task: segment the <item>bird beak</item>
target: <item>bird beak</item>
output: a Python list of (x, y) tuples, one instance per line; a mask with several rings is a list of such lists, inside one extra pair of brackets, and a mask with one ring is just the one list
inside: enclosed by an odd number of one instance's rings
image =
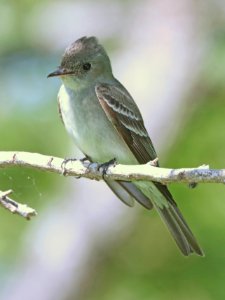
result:
[(59, 67), (57, 70), (49, 74), (48, 74), (47, 78), (52, 77), (61, 76), (71, 74), (73, 74), (73, 72), (68, 70), (64, 68)]

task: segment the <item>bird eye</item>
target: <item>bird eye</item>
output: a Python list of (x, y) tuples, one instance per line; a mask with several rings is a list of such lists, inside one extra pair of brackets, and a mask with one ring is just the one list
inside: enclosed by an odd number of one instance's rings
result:
[(91, 64), (89, 63), (84, 63), (83, 66), (83, 70), (87, 71), (90, 70), (91, 66)]

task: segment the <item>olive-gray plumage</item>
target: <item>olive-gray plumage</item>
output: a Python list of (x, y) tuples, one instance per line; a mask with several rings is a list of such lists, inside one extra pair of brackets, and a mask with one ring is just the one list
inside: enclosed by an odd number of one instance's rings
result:
[[(100, 45), (95, 37), (83, 37), (76, 41), (66, 49), (59, 68), (48, 76), (60, 76), (63, 82), (58, 95), (59, 105), (62, 119), (67, 130), (72, 137), (78, 148), (92, 161), (102, 163), (106, 162), (114, 158), (121, 164), (143, 164), (155, 159), (157, 157), (156, 152), (146, 129), (140, 112), (136, 104), (131, 96), (122, 84), (113, 77), (110, 61), (103, 47)], [(133, 206), (135, 200), (148, 209), (155, 207), (164, 222), (167, 226), (179, 248), (184, 255), (188, 255), (194, 252), (199, 255), (204, 255), (195, 238), (180, 212), (171, 194), (166, 186), (159, 183), (143, 181), (129, 182), (114, 181), (107, 179), (106, 182), (115, 194), (125, 203), (130, 206)]]

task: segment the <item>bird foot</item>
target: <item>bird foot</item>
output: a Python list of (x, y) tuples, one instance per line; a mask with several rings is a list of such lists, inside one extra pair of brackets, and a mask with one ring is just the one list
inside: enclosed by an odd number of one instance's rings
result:
[(90, 163), (90, 159), (89, 158), (85, 156), (86, 157), (81, 158), (80, 161), (83, 162), (89, 161)]
[(103, 180), (106, 174), (107, 176), (107, 171), (110, 166), (115, 166), (117, 163), (116, 158), (114, 158), (112, 159), (107, 162), (100, 164), (99, 163), (98, 170), (98, 171), (102, 171), (102, 172)]
[[(62, 175), (67, 176), (67, 172), (66, 165), (68, 162), (73, 162), (78, 160), (78, 159), (74, 158), (65, 158), (62, 163), (61, 165), (62, 171)], [(86, 157), (82, 157), (84, 158), (79, 159), (79, 161), (83, 162), (82, 163), (86, 161), (88, 161), (90, 160)], [(75, 178), (79, 179), (82, 176), (75, 176)]]

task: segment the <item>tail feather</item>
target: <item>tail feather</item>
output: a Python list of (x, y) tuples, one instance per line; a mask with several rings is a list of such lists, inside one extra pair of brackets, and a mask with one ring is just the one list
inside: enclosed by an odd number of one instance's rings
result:
[(201, 256), (204, 256), (204, 253), (198, 243), (191, 230), (187, 224), (177, 206), (173, 206), (170, 208), (171, 212), (171, 213), (179, 225), (191, 248), (192, 251)]
[(153, 208), (153, 205), (150, 199), (141, 192), (135, 185), (130, 182), (120, 181), (115, 181), (107, 179), (104, 179), (106, 183), (122, 202), (131, 207), (134, 206), (134, 200), (135, 200), (145, 207), (145, 208), (149, 210)]
[(150, 199), (142, 193), (140, 189), (138, 189), (135, 185), (130, 182), (120, 181), (118, 181), (118, 183), (139, 203), (147, 209), (151, 210), (153, 207), (153, 205)]
[(192, 250), (189, 244), (189, 243), (183, 233), (178, 223), (171, 214), (170, 210), (164, 207), (163, 209), (156, 207), (156, 209), (164, 222), (166, 224), (168, 229), (172, 235), (177, 245), (181, 251), (185, 256), (187, 256), (192, 253)]
[[(167, 204), (162, 209), (155, 205), (155, 206), (161, 217), (166, 224), (171, 233), (175, 240), (178, 246), (181, 250), (184, 255), (188, 255), (194, 252), (201, 256), (205, 256), (202, 250), (192, 232), (182, 215), (175, 202), (170, 192), (166, 186), (159, 183), (154, 182), (154, 184), (158, 189), (162, 195), (166, 198)], [(185, 240), (185, 246), (184, 242)]]
[(166, 185), (154, 182), (139, 181), (134, 184), (147, 196), (152, 200), (154, 206), (158, 213), (170, 232), (181, 252), (186, 256), (190, 255), (191, 253), (195, 253), (198, 255), (203, 256), (204, 254), (202, 250), (192, 232), (183, 217)]
[(120, 185), (117, 181), (109, 180), (110, 179), (105, 179), (106, 184), (109, 186), (109, 187), (121, 201), (125, 204), (130, 207), (133, 207), (135, 202), (134, 201), (133, 197), (122, 187)]
[(164, 222), (167, 226), (175, 241), (178, 246), (183, 254), (186, 256), (190, 255), (192, 253), (196, 253), (197, 255), (204, 256), (204, 254), (202, 250), (192, 232), (185, 221), (182, 215), (177, 206), (172, 205), (174, 204), (169, 203), (169, 205), (170, 206), (161, 208), (156, 205), (155, 204), (156, 209)]
[(108, 185), (117, 196), (122, 201), (129, 206), (133, 206), (135, 200), (142, 204), (145, 208), (150, 209), (154, 206), (158, 212), (163, 221), (166, 225), (177, 245), (183, 254), (187, 256), (195, 252), (197, 255), (204, 256), (203, 252), (191, 230), (184, 219), (173, 198), (171, 194), (166, 186), (159, 183), (147, 182), (135, 182), (135, 183), (119, 181), (113, 181), (108, 179), (104, 179)]

